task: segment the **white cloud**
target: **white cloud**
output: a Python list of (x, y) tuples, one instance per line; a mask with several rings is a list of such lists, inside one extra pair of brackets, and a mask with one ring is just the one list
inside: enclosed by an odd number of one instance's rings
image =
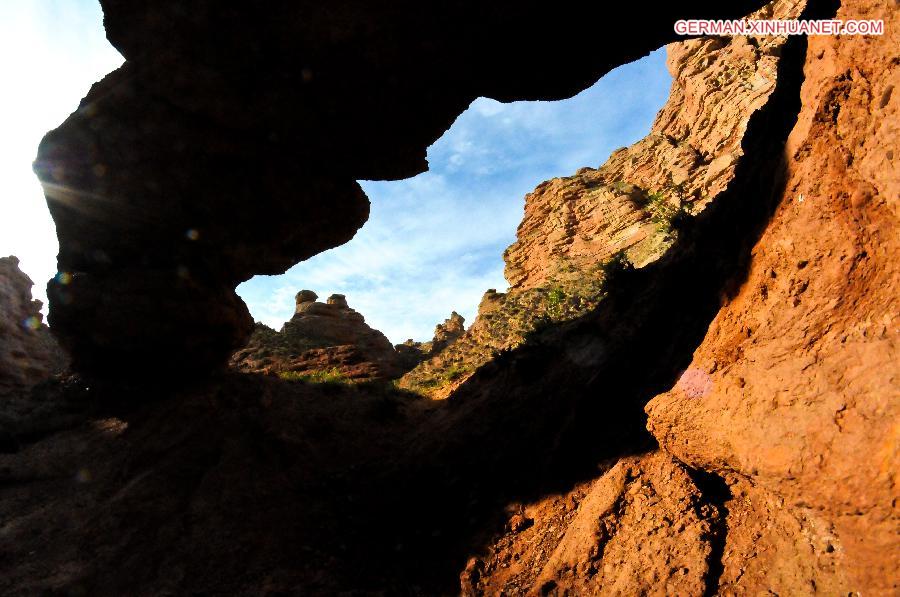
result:
[[(292, 314), (294, 293), (301, 288), (312, 288), (324, 297), (333, 292), (347, 293), (350, 304), (394, 341), (430, 338), (434, 326), (455, 309), (471, 320), (486, 288), (504, 289), (502, 250), (512, 241), (522, 213), (523, 196), (546, 177), (570, 174), (583, 165), (599, 166), (613, 148), (628, 144), (645, 134), (655, 112), (664, 101), (669, 81), (661, 51), (649, 59), (618, 69), (575, 98), (559, 102), (517, 102), (505, 104), (486, 98), (479, 98), (429, 150), (430, 172), (399, 182), (363, 182), (373, 204), (371, 219), (351, 242), (301, 263), (282, 276), (257, 277), (238, 288), (256, 318), (277, 327)], [(65, 119), (94, 82), (121, 64), (121, 56), (105, 41), (99, 4), (94, 0), (31, 0), (0, 3), (0, 51), (4, 91), (0, 99), (0, 254), (19, 255), (23, 268), (36, 282), (35, 294), (43, 299), (44, 282), (55, 273), (56, 236), (38, 183), (30, 168), (40, 137)]]
[(280, 276), (255, 278), (238, 288), (256, 318), (276, 328), (293, 314), (293, 293), (304, 288), (315, 290), (323, 300), (329, 293), (345, 293), (351, 306), (361, 312), (372, 326), (384, 332), (395, 343), (409, 338), (430, 339), (434, 326), (456, 309), (471, 323), (483, 292), (489, 288), (504, 289), (502, 251), (512, 242), (522, 214), (524, 195), (547, 177), (570, 174), (583, 165), (599, 166), (616, 147), (631, 143), (646, 134), (656, 112), (665, 99), (670, 81), (661, 51), (646, 60), (619, 69), (573, 99), (556, 102), (517, 102), (506, 104), (480, 97), (428, 151), (430, 171), (405, 181), (362, 183), (373, 204), (370, 219), (351, 242), (316, 256)]

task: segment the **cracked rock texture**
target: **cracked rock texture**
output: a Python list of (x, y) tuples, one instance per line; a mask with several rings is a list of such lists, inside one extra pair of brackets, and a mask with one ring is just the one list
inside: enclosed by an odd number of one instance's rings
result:
[(544, 594), (588, 595), (597, 594), (703, 595), (712, 553), (713, 527), (721, 524), (722, 513), (701, 494), (683, 466), (664, 454), (657, 452), (646, 456), (623, 458), (604, 475), (562, 496), (555, 496), (513, 511), (505, 534), (485, 558), (472, 560), (461, 577), (464, 594), (522, 594), (531, 590)]
[(688, 367), (706, 379), (700, 392), (683, 383), (648, 404), (649, 426), (663, 448), (691, 466), (743, 478), (795, 508), (801, 508), (825, 520), (841, 542), (832, 546), (842, 552), (851, 586), (865, 587), (875, 595), (897, 592), (900, 549), (897, 472), (900, 408), (900, 351), (898, 329), (900, 309), (900, 219), (900, 147), (900, 97), (895, 90), (900, 83), (900, 13), (894, 3), (857, 0), (843, 3), (837, 18), (884, 18), (885, 35), (869, 37), (811, 38), (807, 55), (800, 116), (786, 146), (788, 181), (776, 213), (754, 249), (751, 268), (738, 290), (726, 300)]

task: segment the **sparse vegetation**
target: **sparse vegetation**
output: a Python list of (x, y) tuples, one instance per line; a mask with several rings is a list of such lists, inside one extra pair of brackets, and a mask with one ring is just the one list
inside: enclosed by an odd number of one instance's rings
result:
[(445, 372), (445, 379), (450, 382), (455, 381), (472, 371), (470, 367), (463, 364), (454, 364)]
[(634, 189), (634, 185), (622, 180), (618, 180), (611, 185), (612, 189), (616, 192), (622, 194), (627, 194), (631, 193)]
[(620, 250), (615, 253), (608, 259), (601, 264), (600, 269), (603, 275), (604, 285), (607, 286), (613, 280), (626, 271), (634, 269), (633, 265), (628, 258), (624, 250)]
[(335, 384), (342, 383), (350, 383), (353, 381), (345, 375), (337, 368), (330, 368), (332, 369), (305, 371), (287, 371), (279, 372), (278, 376), (285, 381), (313, 383)]
[(690, 214), (685, 207), (687, 193), (684, 182), (676, 183), (672, 182), (671, 175), (665, 192), (654, 192), (648, 194), (646, 207), (651, 213), (651, 221), (657, 224), (657, 231), (668, 234), (679, 228)]
[(556, 286), (550, 290), (547, 296), (547, 311), (550, 316), (555, 319), (561, 318), (564, 314), (565, 308), (565, 302), (567, 298), (566, 292), (560, 287)]

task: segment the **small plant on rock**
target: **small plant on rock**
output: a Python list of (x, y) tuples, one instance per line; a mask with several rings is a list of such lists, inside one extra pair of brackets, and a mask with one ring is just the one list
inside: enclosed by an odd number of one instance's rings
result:
[(554, 319), (560, 319), (565, 313), (565, 305), (567, 298), (566, 292), (561, 287), (557, 286), (550, 290), (547, 296), (547, 313)]
[(606, 286), (618, 278), (624, 273), (635, 268), (628, 258), (624, 250), (620, 250), (615, 253), (600, 266), (600, 270), (603, 276), (604, 284)]

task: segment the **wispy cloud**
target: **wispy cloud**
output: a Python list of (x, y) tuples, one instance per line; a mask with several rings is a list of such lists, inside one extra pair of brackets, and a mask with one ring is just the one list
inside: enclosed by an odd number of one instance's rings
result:
[(671, 80), (664, 65), (664, 53), (661, 49), (646, 58), (613, 71), (589, 89), (568, 100), (556, 102), (517, 102), (505, 104), (483, 97), (475, 101), (428, 151), (430, 171), (410, 179), (391, 182), (361, 181), (372, 202), (371, 218), (351, 242), (302, 262), (281, 276), (259, 276), (238, 287), (256, 319), (278, 328), (292, 314), (294, 292), (307, 287), (323, 296), (336, 292), (346, 294), (351, 305), (365, 315), (368, 322), (397, 343), (409, 338), (428, 339), (435, 325), (456, 309), (471, 322), (483, 292), (489, 288), (504, 289), (502, 251), (515, 239), (515, 230), (521, 218), (525, 195), (546, 178), (571, 174), (581, 166), (599, 166), (615, 148), (632, 143), (647, 133), (653, 118), (665, 100)]

